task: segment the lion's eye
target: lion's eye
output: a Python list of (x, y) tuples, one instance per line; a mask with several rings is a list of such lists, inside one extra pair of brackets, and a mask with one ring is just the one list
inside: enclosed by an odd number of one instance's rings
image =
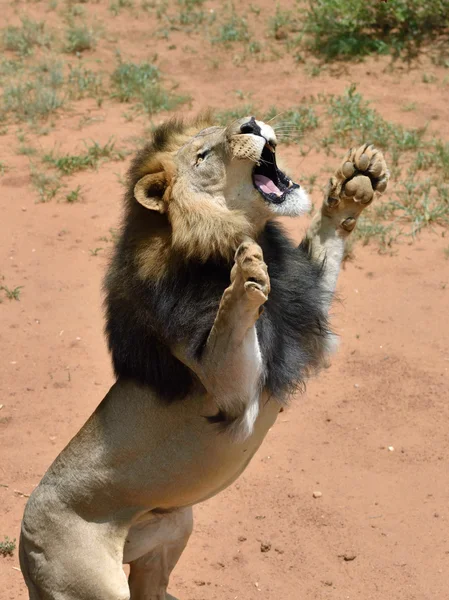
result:
[(201, 152), (197, 154), (197, 160), (196, 164), (198, 164), (202, 162), (210, 152), (210, 149), (206, 149)]

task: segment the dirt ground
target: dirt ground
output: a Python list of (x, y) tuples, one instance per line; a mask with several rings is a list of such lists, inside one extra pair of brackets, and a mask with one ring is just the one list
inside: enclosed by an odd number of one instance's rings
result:
[[(427, 229), (414, 242), (397, 244), (391, 254), (380, 254), (375, 243), (355, 246), (355, 258), (347, 262), (339, 281), (339, 301), (334, 304), (332, 323), (342, 340), (331, 365), (283, 412), (245, 474), (226, 491), (195, 509), (195, 532), (172, 578), (171, 591), (183, 600), (300, 600), (304, 599), (449, 600), (449, 440), (448, 436), (449, 400), (449, 261), (444, 257), (448, 242), (441, 229)], [(17, 129), (13, 126), (0, 139), (0, 158), (10, 166), (0, 179), (0, 274), (10, 287), (22, 286), (19, 301), (4, 299), (0, 306), (0, 537), (17, 538), (25, 501), (49, 465), (97, 405), (114, 381), (104, 340), (100, 285), (112, 243), (101, 239), (118, 225), (123, 189), (120, 182), (129, 162), (104, 162), (99, 169), (77, 173), (68, 181), (84, 190), (82, 202), (38, 202), (30, 181), (29, 158), (17, 153)], [(90, 58), (100, 59), (103, 69), (113, 64), (116, 47), (130, 60), (150, 60), (156, 51), (161, 72), (193, 100), (179, 110), (191, 113), (207, 106), (222, 108), (237, 105), (235, 90), (240, 90), (260, 107), (286, 107), (313, 93), (341, 93), (353, 81), (384, 117), (413, 128), (427, 124), (445, 140), (449, 139), (448, 89), (438, 84), (445, 75), (444, 68), (432, 67), (437, 83), (422, 83), (422, 65), (386, 71), (387, 60), (371, 60), (348, 66), (339, 75), (326, 70), (314, 78), (287, 54), (276, 61), (236, 64), (234, 52), (205, 43), (202, 36), (175, 30), (167, 41), (152, 35), (156, 20), (124, 10), (113, 19), (105, 1), (86, 6), (108, 31)], [(42, 149), (62, 148), (65, 152), (75, 151), (86, 138), (105, 143), (113, 135), (118, 145), (127, 145), (148, 126), (148, 117), (123, 118), (124, 106), (109, 99), (99, 108), (93, 99), (85, 99), (60, 115), (48, 136), (28, 135)], [(0, 558), (0, 598), (8, 600), (27, 598), (16, 554)], [(298, 180), (322, 169), (319, 179), (324, 182), (327, 168), (339, 159), (321, 154), (303, 160), (293, 144), (283, 151)], [(20, 15), (28, 14), (57, 26), (59, 18), (42, 3), (0, 3), (3, 24), (18, 24)], [(307, 222), (290, 221), (291, 235), (299, 240)], [(400, 106), (413, 100), (417, 110), (405, 113)], [(320, 202), (319, 189), (312, 198)]]

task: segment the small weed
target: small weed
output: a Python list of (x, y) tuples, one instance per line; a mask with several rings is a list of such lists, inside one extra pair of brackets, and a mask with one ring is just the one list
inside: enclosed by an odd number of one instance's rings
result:
[(219, 28), (216, 36), (212, 38), (212, 43), (222, 43), (226, 44), (232, 42), (244, 42), (249, 40), (249, 34), (247, 22), (245, 18), (239, 16), (235, 11), (233, 6), (229, 17)]
[(3, 44), (5, 49), (16, 52), (19, 56), (27, 56), (33, 53), (34, 47), (50, 47), (52, 39), (51, 35), (49, 34), (43, 21), (40, 22), (24, 17), (22, 21), (21, 27), (11, 26), (6, 27), (3, 32)]
[(261, 8), (258, 6), (251, 3), (249, 6), (249, 10), (257, 17), (259, 17), (261, 12)]
[(89, 254), (90, 252), (91, 256), (97, 256), (100, 251), (104, 249), (100, 247), (99, 248), (91, 249), (89, 249)]
[(401, 110), (404, 112), (411, 112), (416, 110), (417, 106), (416, 102), (408, 102), (403, 106)]
[(37, 151), (36, 148), (30, 146), (20, 145), (17, 150), (17, 154), (27, 156), (31, 156), (36, 155)]
[(401, 182), (401, 188), (395, 192), (397, 199), (389, 202), (391, 212), (396, 215), (402, 220), (412, 223), (411, 231), (408, 235), (415, 236), (419, 231), (425, 227), (439, 224), (443, 226), (449, 224), (449, 192), (448, 188), (442, 188), (440, 183), (431, 179), (419, 180), (409, 178), (405, 181)]
[(43, 156), (43, 161), (51, 165), (60, 171), (64, 175), (70, 175), (78, 171), (90, 168), (96, 168), (102, 159), (117, 160), (123, 160), (125, 157), (125, 152), (115, 149), (115, 142), (110, 140), (103, 146), (94, 141), (90, 146), (86, 145), (86, 150), (83, 154), (75, 155), (68, 154), (62, 155), (56, 155), (52, 152)]
[(65, 50), (69, 53), (79, 53), (87, 50), (91, 50), (95, 48), (97, 43), (96, 36), (93, 30), (84, 24), (80, 26), (76, 25), (71, 25), (66, 32), (66, 39), (67, 41)]
[(298, 142), (306, 131), (316, 129), (319, 125), (318, 118), (313, 107), (307, 106), (299, 106), (279, 113), (275, 107), (270, 108), (263, 120), (269, 123), (275, 131), (278, 139), (287, 143)]
[(112, 97), (116, 99), (120, 102), (129, 102), (142, 96), (142, 91), (146, 88), (152, 88), (158, 84), (160, 77), (159, 69), (155, 66), (149, 63), (144, 63), (138, 64), (121, 62), (112, 75), (111, 79), (114, 90)]
[(278, 3), (275, 14), (269, 21), (269, 32), (270, 36), (278, 40), (282, 40), (287, 39), (290, 33), (294, 31), (298, 31), (299, 27), (291, 11), (289, 10), (282, 10)]
[(35, 168), (32, 168), (31, 175), (31, 180), (39, 195), (39, 202), (48, 202), (54, 198), (62, 187), (59, 176), (35, 170)]
[(143, 63), (139, 64), (120, 62), (118, 66), (112, 74), (111, 79), (113, 90), (111, 96), (121, 102), (138, 101), (141, 108), (150, 114), (165, 110), (171, 110), (188, 99), (188, 98), (172, 94), (163, 88), (160, 82), (160, 73), (158, 68), (149, 63)]
[[(9, 287), (2, 285), (4, 286), (0, 286), (0, 290), (1, 288), (5, 293), (7, 298), (10, 300), (15, 299), (13, 300), (19, 301), (20, 299), (20, 290), (25, 286), (18, 286), (12, 289), (8, 288)], [(2, 547), (0, 542), (0, 553), (2, 553)]]
[(3, 541), (0, 541), (0, 555), (4, 557), (9, 556), (13, 556), (13, 554), (16, 548), (16, 541), (15, 539), (11, 540), (6, 536), (5, 536)]
[(122, 9), (131, 9), (135, 6), (132, 0), (115, 0), (110, 3), (109, 8), (110, 12), (115, 16), (119, 14)]
[[(198, 7), (201, 7), (205, 0), (178, 0), (178, 4), (180, 11), (177, 21), (178, 25), (184, 28), (197, 28), (206, 21), (206, 13), (202, 10), (198, 10)], [(214, 17), (209, 18), (210, 23)]]
[(343, 96), (330, 96), (327, 112), (332, 119), (331, 124), (331, 136), (323, 139), (323, 145), (327, 146), (336, 142), (342, 147), (356, 143), (361, 139), (368, 140), (380, 147), (389, 150), (394, 156), (394, 149), (398, 152), (418, 149), (421, 145), (425, 129), (407, 129), (399, 125), (394, 124), (387, 121), (373, 109), (369, 105), (357, 91), (354, 83), (346, 91)]
[(115, 243), (119, 240), (120, 235), (118, 229), (114, 228), (110, 228), (109, 230), (109, 234), (110, 232), (112, 242)]
[(422, 82), (428, 84), (434, 83), (437, 81), (437, 77), (434, 74), (430, 73), (423, 73), (422, 78)]
[(262, 45), (257, 41), (251, 41), (248, 45), (248, 49), (251, 54), (259, 54), (262, 50)]
[(69, 23), (73, 19), (79, 17), (83, 17), (85, 14), (85, 8), (79, 4), (75, 4), (69, 3), (67, 7), (66, 16)]
[(65, 198), (68, 203), (75, 203), (80, 201), (81, 197), (81, 187), (79, 184), (76, 188), (68, 193)]
[(389, 223), (385, 224), (372, 220), (369, 214), (360, 216), (356, 229), (354, 230), (355, 240), (362, 240), (363, 245), (367, 245), (373, 238), (377, 241), (381, 253), (386, 253), (390, 251), (393, 244), (397, 239), (400, 233), (395, 223)]
[(38, 118), (47, 118), (64, 104), (65, 99), (61, 91), (64, 81), (62, 64), (58, 63), (49, 64), (45, 63), (32, 71), (27, 77), (10, 83), (4, 87), (2, 96), (0, 100), (0, 121), (12, 116), (17, 121), (33, 121)]
[(99, 98), (103, 95), (102, 80), (102, 75), (87, 68), (80, 64), (76, 66), (69, 64), (69, 72), (66, 85), (67, 85), (69, 97), (74, 100), (78, 100), (87, 97)]
[(445, 260), (449, 260), (449, 246), (443, 250), (445, 258), (447, 259)]
[(2, 161), (0, 161), (0, 175), (3, 175), (8, 170), (8, 166)]
[(449, 183), (449, 143), (446, 143), (440, 140), (433, 140), (425, 147), (427, 148), (418, 151), (414, 162), (412, 166), (412, 172), (415, 172), (419, 170), (428, 170), (433, 169), (442, 180)]

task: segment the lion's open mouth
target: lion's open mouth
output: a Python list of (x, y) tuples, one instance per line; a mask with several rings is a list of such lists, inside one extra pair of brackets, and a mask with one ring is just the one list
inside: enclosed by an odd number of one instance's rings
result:
[(277, 167), (274, 149), (268, 142), (264, 147), (259, 162), (253, 170), (253, 183), (255, 187), (264, 198), (271, 203), (280, 204), (284, 202), (290, 192), (300, 187), (298, 184), (294, 183)]

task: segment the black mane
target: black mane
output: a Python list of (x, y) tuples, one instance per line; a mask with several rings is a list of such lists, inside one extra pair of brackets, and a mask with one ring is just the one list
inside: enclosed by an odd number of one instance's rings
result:
[[(172, 355), (169, 347), (181, 342), (192, 357), (199, 357), (212, 327), (223, 291), (229, 284), (232, 264), (215, 261), (204, 263), (192, 261), (186, 262), (182, 257), (157, 281), (142, 281), (138, 276), (130, 256), (131, 246), (125, 231), (118, 244), (105, 283), (106, 333), (116, 376), (135, 380), (152, 387), (160, 398), (168, 402), (184, 398), (200, 384), (191, 370)], [(257, 324), (257, 332), (266, 372), (265, 388), (281, 402), (301, 386), (308, 371), (321, 363), (329, 332), (325, 307), (327, 300), (321, 286), (322, 267), (309, 256), (307, 242), (295, 247), (277, 223), (269, 222), (257, 241), (262, 248), (271, 283), (271, 293)]]

